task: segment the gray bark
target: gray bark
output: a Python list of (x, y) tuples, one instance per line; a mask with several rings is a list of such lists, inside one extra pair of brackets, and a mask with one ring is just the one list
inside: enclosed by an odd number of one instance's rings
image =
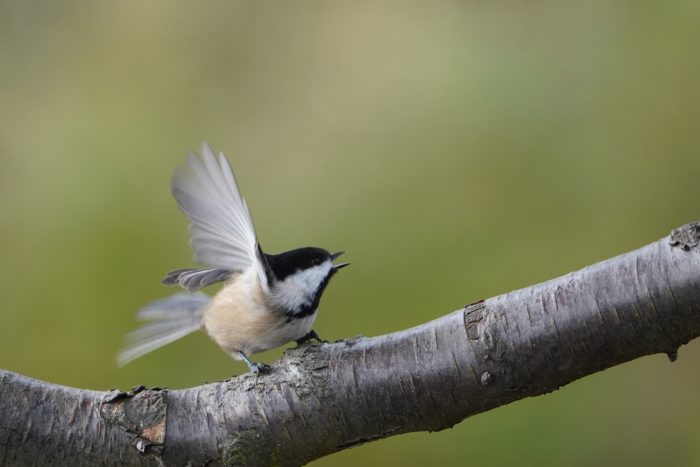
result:
[(342, 449), (400, 433), (446, 429), (467, 417), (525, 397), (545, 394), (583, 376), (646, 355), (666, 352), (673, 361), (679, 346), (700, 335), (700, 223), (693, 223), (650, 245), (541, 284), (479, 302), (418, 327), (375, 338), (359, 338), (289, 349), (268, 375), (256, 376), (248, 374), (223, 382), (182, 390), (141, 389), (126, 393), (80, 390), (50, 384), (0, 370), (0, 465), (27, 464), (92, 465), (96, 464), (237, 465), (302, 464)]

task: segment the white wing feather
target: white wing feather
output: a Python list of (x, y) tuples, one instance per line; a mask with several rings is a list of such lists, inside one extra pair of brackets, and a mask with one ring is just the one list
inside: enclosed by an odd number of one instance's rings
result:
[(191, 154), (188, 158), (188, 164), (175, 172), (172, 181), (172, 193), (181, 208), (191, 221), (189, 228), (191, 245), (196, 261), (209, 266), (235, 271), (244, 271), (256, 263), (256, 236), (251, 217), (244, 199), (241, 195), (234, 174), (228, 161), (222, 153), (217, 158), (211, 148), (204, 142), (201, 157)]

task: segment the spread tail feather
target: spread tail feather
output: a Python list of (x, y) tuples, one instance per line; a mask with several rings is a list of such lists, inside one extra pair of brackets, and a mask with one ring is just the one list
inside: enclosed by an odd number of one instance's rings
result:
[(136, 318), (141, 321), (149, 321), (126, 336), (126, 345), (117, 356), (117, 362), (120, 367), (143, 355), (185, 336), (201, 328), (202, 324), (202, 317), (206, 306), (209, 300), (209, 296), (203, 293), (181, 293), (156, 301), (139, 310)]

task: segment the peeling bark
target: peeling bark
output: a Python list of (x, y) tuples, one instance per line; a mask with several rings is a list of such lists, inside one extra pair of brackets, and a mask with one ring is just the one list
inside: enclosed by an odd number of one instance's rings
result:
[(700, 223), (692, 223), (673, 231), (671, 236), (632, 252), (602, 262), (554, 280), (479, 302), (420, 326), (380, 337), (344, 340), (333, 343), (303, 346), (288, 350), (269, 374), (258, 376), (248, 374), (223, 382), (177, 391), (135, 388), (130, 392), (97, 392), (54, 385), (0, 370), (0, 464), (75, 465), (113, 464), (150, 465), (297, 465), (352, 446), (406, 432), (446, 429), (467, 417), (523, 398), (547, 393), (581, 377), (645, 355), (663, 352), (675, 359), (678, 347), (700, 334)]

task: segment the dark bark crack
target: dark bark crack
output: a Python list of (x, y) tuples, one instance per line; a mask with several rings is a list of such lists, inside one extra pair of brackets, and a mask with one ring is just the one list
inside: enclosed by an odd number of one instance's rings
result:
[(155, 389), (147, 390), (142, 386), (138, 386), (131, 392), (121, 392), (114, 390), (107, 393), (100, 406), (100, 416), (109, 424), (118, 425), (127, 433), (133, 435), (133, 446), (141, 454), (151, 454), (159, 456), (165, 443), (167, 406), (165, 399), (168, 390)]

